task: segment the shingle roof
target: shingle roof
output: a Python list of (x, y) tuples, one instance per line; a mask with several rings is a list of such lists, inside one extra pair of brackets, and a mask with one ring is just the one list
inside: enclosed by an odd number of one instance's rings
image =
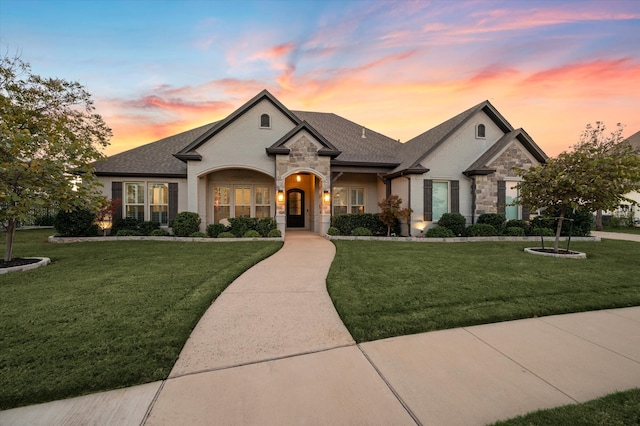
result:
[(123, 176), (143, 176), (187, 177), (187, 164), (172, 155), (178, 152), (218, 123), (214, 122), (182, 133), (159, 140), (109, 157), (106, 161), (95, 163), (96, 175)]
[(639, 131), (627, 138), (627, 140), (632, 146), (636, 151), (640, 151), (640, 131)]
[(336, 148), (322, 135), (317, 132), (310, 124), (303, 120), (302, 122), (269, 147), (266, 150), (268, 154), (280, 154), (289, 155), (290, 149), (284, 145), (297, 134), (304, 130), (310, 133), (318, 141), (323, 145), (318, 151), (318, 155), (336, 157), (342, 153)]
[(546, 155), (524, 130), (520, 128), (507, 133), (495, 143), (486, 151), (471, 165), (463, 173), (468, 176), (490, 174), (496, 170), (488, 166), (488, 163), (503, 149), (514, 139), (518, 139), (523, 146), (540, 162), (544, 162), (548, 158)]
[(487, 100), (459, 114), (405, 143), (400, 153), (403, 161), (392, 173), (397, 173), (407, 170), (415, 170), (420, 169), (420, 163), (432, 152), (443, 143), (457, 130), (476, 113), (481, 110), (485, 112), (499, 128), (506, 133), (513, 131), (513, 127), (508, 122), (495, 108), (491, 103)]
[[(297, 117), (307, 122), (331, 143), (341, 154), (331, 164), (366, 164), (377, 163), (392, 166), (400, 163), (400, 159), (397, 155), (403, 145), (398, 141), (371, 130), (337, 115), (332, 113), (328, 113), (297, 111), (292, 111)], [(363, 138), (363, 128), (365, 137)]]

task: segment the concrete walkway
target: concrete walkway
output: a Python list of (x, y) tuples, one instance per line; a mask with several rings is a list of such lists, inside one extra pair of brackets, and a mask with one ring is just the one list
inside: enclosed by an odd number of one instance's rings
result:
[(326, 292), (325, 279), (335, 251), (330, 241), (306, 232), (289, 232), (282, 250), (244, 273), (218, 298), (196, 326), (167, 381), (0, 412), (0, 425), (218, 425), (356, 424), (371, 425), (480, 425), (539, 409), (586, 401), (615, 391), (640, 387), (640, 307), (537, 318), (405, 336), (356, 345), (342, 324)]
[(601, 238), (621, 240), (640, 242), (640, 235), (638, 234), (617, 233), (615, 232), (592, 231), (591, 236), (596, 236)]

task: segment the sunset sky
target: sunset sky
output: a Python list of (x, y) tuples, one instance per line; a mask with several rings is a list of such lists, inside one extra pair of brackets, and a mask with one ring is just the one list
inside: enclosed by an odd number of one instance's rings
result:
[(523, 127), (551, 157), (571, 147), (587, 124), (603, 120), (611, 130), (619, 122), (625, 125), (625, 137), (640, 130), (640, 0), (610, 1), (301, 1), (234, 1), (0, 0), (0, 42), (3, 52), (19, 53), (36, 74), (81, 82), (92, 93), (98, 111), (115, 133), (106, 154), (112, 154), (221, 119), (265, 88), (292, 110), (332, 112), (403, 142), (488, 98), (514, 127)]

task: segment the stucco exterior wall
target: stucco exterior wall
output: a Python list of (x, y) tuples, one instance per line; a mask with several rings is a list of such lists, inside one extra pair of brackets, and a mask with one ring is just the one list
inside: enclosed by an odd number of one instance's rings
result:
[[(378, 202), (383, 201), (385, 189), (384, 185), (374, 174), (356, 173), (344, 173), (334, 182), (332, 190), (337, 187), (344, 187), (348, 188), (355, 187), (363, 187), (365, 190), (365, 213), (375, 213), (379, 212)], [(382, 190), (382, 197), (380, 197), (380, 193)]]

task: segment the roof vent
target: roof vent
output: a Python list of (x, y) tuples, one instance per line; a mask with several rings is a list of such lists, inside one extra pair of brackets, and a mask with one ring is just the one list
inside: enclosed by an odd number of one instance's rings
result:
[(365, 128), (362, 128), (362, 139), (365, 139), (366, 137), (365, 132)]

